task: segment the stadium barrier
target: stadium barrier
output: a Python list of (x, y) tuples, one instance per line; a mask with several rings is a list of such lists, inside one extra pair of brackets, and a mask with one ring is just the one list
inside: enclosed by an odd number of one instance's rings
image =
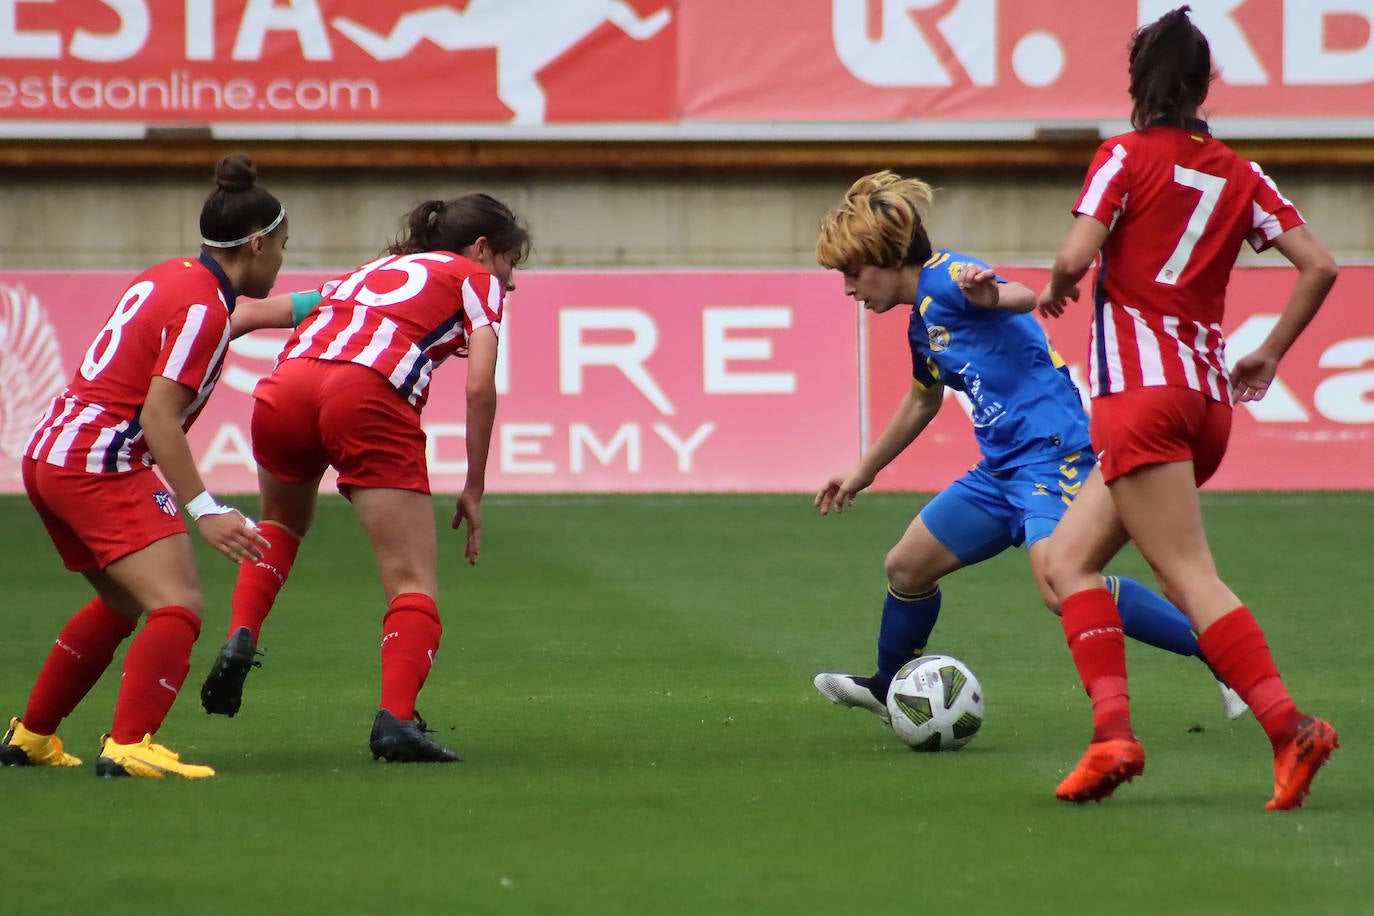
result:
[[(492, 492), (810, 491), (855, 461), (863, 443), (879, 434), (910, 380), (906, 309), (862, 317), (842, 292), (838, 276), (820, 271), (529, 271), (508, 302), (497, 382), (501, 394), (487, 484)], [(1361, 489), (1374, 487), (1374, 328), (1361, 304), (1374, 284), (1374, 268), (1347, 268), (1321, 315), (1291, 352), (1266, 399), (1237, 409), (1230, 454), (1211, 486), (1220, 489)], [(83, 354), (131, 278), (126, 271), (0, 271), (0, 492), (19, 492), (18, 460), (36, 418), (81, 364)], [(248, 434), (252, 387), (273, 364), (286, 332), (259, 332), (231, 343), (219, 386), (191, 434), (193, 452), (209, 487), (218, 492), (250, 492), (256, 486)], [(961, 394), (954, 396), (921, 439), (878, 478), (880, 490), (936, 490), (977, 460)], [(460, 489), (465, 471), (462, 363), (439, 369), (425, 413), (432, 483), (438, 493)], [(1232, 357), (1252, 350), (1276, 321), (1293, 274), (1247, 267), (1232, 277), (1226, 325)], [(1046, 329), (1081, 387), (1085, 372), (1090, 311), (1086, 301)], [(285, 271), (277, 290), (313, 289), (331, 274)], [(1047, 278), (1043, 268), (1006, 268), (1001, 272), (1038, 290)]]

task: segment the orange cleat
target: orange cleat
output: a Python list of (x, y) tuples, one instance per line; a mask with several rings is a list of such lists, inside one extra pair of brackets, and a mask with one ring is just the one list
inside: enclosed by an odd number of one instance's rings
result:
[(1071, 773), (1056, 787), (1056, 797), (1066, 802), (1081, 803), (1091, 801), (1100, 802), (1111, 795), (1115, 788), (1143, 773), (1145, 758), (1142, 745), (1136, 739), (1116, 739), (1091, 743), (1084, 755)]
[(1309, 717), (1303, 720), (1295, 737), (1274, 756), (1275, 781), (1273, 798), (1265, 804), (1268, 810), (1289, 810), (1301, 806), (1310, 789), (1313, 778), (1339, 744), (1337, 732), (1329, 722), (1319, 718)]

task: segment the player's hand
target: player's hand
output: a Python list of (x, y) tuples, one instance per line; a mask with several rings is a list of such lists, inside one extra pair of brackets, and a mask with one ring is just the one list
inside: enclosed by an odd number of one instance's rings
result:
[(964, 266), (956, 280), (957, 285), (966, 298), (975, 305), (986, 308), (996, 308), (1000, 300), (1000, 288), (996, 278), (996, 271), (991, 268), (983, 268), (970, 264)]
[(1230, 373), (1230, 383), (1233, 400), (1237, 402), (1243, 402), (1259, 400), (1264, 396), (1276, 375), (1279, 359), (1263, 351), (1257, 350), (1239, 359), (1232, 367)]
[(233, 562), (240, 563), (245, 561), (256, 562), (262, 559), (264, 550), (271, 546), (270, 542), (261, 534), (253, 523), (235, 509), (228, 512), (202, 515), (196, 522), (203, 538)]
[(1080, 294), (1080, 288), (1076, 285), (1072, 287), (1063, 295), (1053, 295), (1052, 284), (1047, 284), (1038, 297), (1037, 306), (1042, 317), (1060, 317), (1066, 309), (1070, 301), (1078, 301)]
[(828, 515), (832, 508), (838, 515), (846, 508), (853, 505), (856, 494), (872, 484), (873, 476), (860, 474), (857, 469), (832, 476), (821, 490), (816, 494), (813, 505), (820, 510), (820, 514)]
[(464, 554), (470, 565), (476, 565), (479, 556), (482, 525), (480, 505), (481, 494), (464, 490), (457, 499), (455, 511), (451, 526), (455, 530), (460, 530), (465, 520), (468, 526)]

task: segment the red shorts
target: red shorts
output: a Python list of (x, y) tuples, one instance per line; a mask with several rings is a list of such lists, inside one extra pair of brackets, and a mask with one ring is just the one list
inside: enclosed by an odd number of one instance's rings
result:
[(152, 468), (139, 468), (128, 472), (95, 474), (56, 466), (25, 457), (22, 462), (22, 478), (29, 498), (43, 522), (67, 569), (83, 573), (97, 571), (166, 537), (188, 533), (173, 495)]
[(1091, 438), (1105, 481), (1109, 483), (1142, 467), (1185, 461), (1193, 462), (1195, 479), (1199, 486), (1215, 473), (1225, 453), (1232, 421), (1231, 406), (1206, 398), (1201, 392), (1181, 387), (1143, 387), (1096, 398), (1092, 401)]
[(418, 410), (407, 402), (379, 372), (353, 363), (298, 358), (285, 361), (257, 386), (251, 424), (254, 459), (278, 478), (291, 484), (316, 480), (330, 465), (338, 471), (338, 490), (346, 496), (352, 487), (401, 489), (429, 494), (425, 435)]

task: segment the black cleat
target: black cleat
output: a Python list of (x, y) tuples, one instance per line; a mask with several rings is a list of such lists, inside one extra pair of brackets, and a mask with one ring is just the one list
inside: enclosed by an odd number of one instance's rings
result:
[(384, 759), (390, 762), (461, 762), (463, 758), (459, 753), (440, 744), (428, 737), (431, 732), (417, 710), (412, 720), (400, 720), (387, 710), (380, 710), (375, 717), (369, 744), (374, 759)]
[(251, 632), (247, 627), (238, 627), (219, 652), (201, 688), (201, 700), (203, 707), (208, 714), (218, 714), (233, 717), (240, 709), (244, 684), (248, 671), (252, 668), (262, 666), (254, 657), (263, 653), (257, 652)]

